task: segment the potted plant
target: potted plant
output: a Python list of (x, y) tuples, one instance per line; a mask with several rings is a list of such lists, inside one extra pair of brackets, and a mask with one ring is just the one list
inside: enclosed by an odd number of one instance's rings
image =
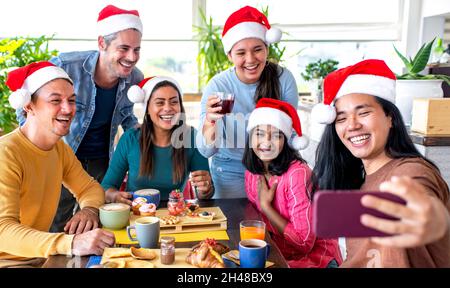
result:
[(414, 57), (409, 59), (404, 56), (394, 47), (395, 52), (398, 55), (405, 65), (406, 73), (397, 76), (396, 91), (396, 103), (402, 115), (405, 124), (409, 126), (411, 123), (413, 98), (442, 98), (443, 94), (442, 85), (443, 81), (450, 85), (450, 77), (443, 75), (436, 75), (432, 74), (426, 75), (420, 74), (426, 67), (430, 57), (433, 44), (435, 40), (434, 38), (431, 42), (423, 44)]
[(6, 85), (7, 72), (17, 67), (21, 67), (33, 62), (38, 61), (49, 60), (52, 56), (57, 55), (57, 50), (49, 50), (48, 43), (53, 37), (42, 36), (37, 38), (18, 38), (20, 37), (0, 39), (0, 44), (0, 136), (11, 131), (17, 127), (17, 123), (15, 111), (10, 105), (8, 99), (11, 92)]
[(319, 102), (323, 101), (322, 100), (322, 87), (323, 79), (330, 73), (337, 70), (338, 61), (332, 59), (328, 59), (323, 62), (321, 58), (318, 61), (309, 63), (306, 67), (304, 73), (301, 73), (302, 78), (310, 83), (311, 96)]
[(217, 74), (229, 68), (231, 64), (224, 50), (221, 38), (221, 27), (214, 26), (212, 17), (206, 18), (205, 14), (200, 8), (200, 13), (202, 20), (201, 26), (193, 26), (197, 33), (196, 38), (199, 42), (199, 50), (197, 58), (197, 62), (199, 69), (199, 89), (205, 86), (210, 79)]

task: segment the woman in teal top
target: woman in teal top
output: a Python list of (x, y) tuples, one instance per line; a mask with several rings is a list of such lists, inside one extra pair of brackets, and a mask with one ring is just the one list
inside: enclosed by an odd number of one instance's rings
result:
[(145, 103), (147, 108), (141, 128), (130, 129), (121, 137), (117, 146), (109, 167), (103, 180), (102, 185), (106, 192), (106, 202), (119, 202), (131, 204), (132, 193), (118, 191), (127, 172), (128, 176), (126, 191), (134, 191), (147, 188), (159, 189), (162, 199), (167, 199), (170, 192), (174, 189), (183, 189), (191, 172), (191, 184), (197, 188), (199, 198), (211, 198), (214, 191), (209, 170), (208, 160), (201, 155), (195, 147), (195, 130), (185, 124), (184, 109), (181, 97), (181, 89), (176, 81), (168, 77), (154, 77), (145, 79), (137, 86), (132, 86), (128, 92), (129, 99), (135, 103)]

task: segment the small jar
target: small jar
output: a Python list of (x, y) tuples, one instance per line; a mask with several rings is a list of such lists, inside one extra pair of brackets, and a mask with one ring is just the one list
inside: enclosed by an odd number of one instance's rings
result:
[(179, 193), (176, 197), (169, 197), (168, 203), (167, 205), (169, 214), (175, 216), (183, 215), (185, 212), (186, 205), (184, 199), (183, 194)]
[(175, 260), (175, 237), (165, 236), (161, 238), (161, 250), (160, 248), (161, 253), (160, 255), (161, 263), (165, 265), (172, 265)]

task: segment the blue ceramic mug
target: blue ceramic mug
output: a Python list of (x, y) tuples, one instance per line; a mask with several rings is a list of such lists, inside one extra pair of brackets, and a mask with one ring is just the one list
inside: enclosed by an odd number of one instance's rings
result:
[[(136, 219), (133, 226), (127, 226), (126, 230), (128, 237), (131, 241), (138, 241), (141, 248), (156, 248), (159, 242), (160, 232), (160, 221), (158, 217), (154, 217), (150, 216), (151, 217), (143, 217)], [(132, 234), (131, 230), (135, 230), (136, 238)]]
[(154, 203), (158, 208), (160, 201), (160, 191), (156, 189), (142, 189), (132, 192), (131, 192), (133, 196), (133, 200), (139, 197), (145, 198), (147, 201), (147, 203)]
[(248, 239), (239, 241), (239, 251), (240, 267), (245, 268), (264, 268), (267, 259), (270, 252), (270, 246), (264, 240), (254, 239)]

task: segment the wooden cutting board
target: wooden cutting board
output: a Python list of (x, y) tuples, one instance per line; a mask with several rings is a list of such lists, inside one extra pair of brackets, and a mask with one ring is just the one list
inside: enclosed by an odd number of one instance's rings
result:
[[(144, 260), (153, 264), (155, 268), (195, 268), (195, 266), (190, 265), (185, 261), (186, 257), (191, 249), (192, 248), (176, 248), (175, 253), (175, 260), (173, 264), (169, 265), (165, 265), (161, 263), (160, 259), (160, 249), (149, 249), (156, 253), (156, 258), (152, 260)], [(103, 264), (108, 261), (115, 259), (115, 260), (120, 259), (125, 261), (129, 260), (133, 260), (135, 258), (129, 257), (109, 258), (102, 256), (101, 262), (99, 263)], [(105, 251), (111, 250), (120, 251), (125, 251), (130, 249), (128, 248), (105, 248)]]
[[(179, 223), (172, 225), (160, 225), (160, 232), (163, 234), (179, 233), (190, 232), (199, 232), (206, 231), (223, 230), (227, 230), (227, 218), (219, 207), (201, 207), (197, 212), (201, 213), (202, 211), (206, 211), (215, 213), (215, 217), (211, 220), (205, 220), (204, 218), (198, 217), (181, 216)], [(156, 217), (163, 217), (169, 215), (167, 208), (162, 208), (156, 210)], [(134, 221), (139, 218), (145, 216), (138, 216), (133, 214), (130, 218), (130, 225), (134, 225)]]

